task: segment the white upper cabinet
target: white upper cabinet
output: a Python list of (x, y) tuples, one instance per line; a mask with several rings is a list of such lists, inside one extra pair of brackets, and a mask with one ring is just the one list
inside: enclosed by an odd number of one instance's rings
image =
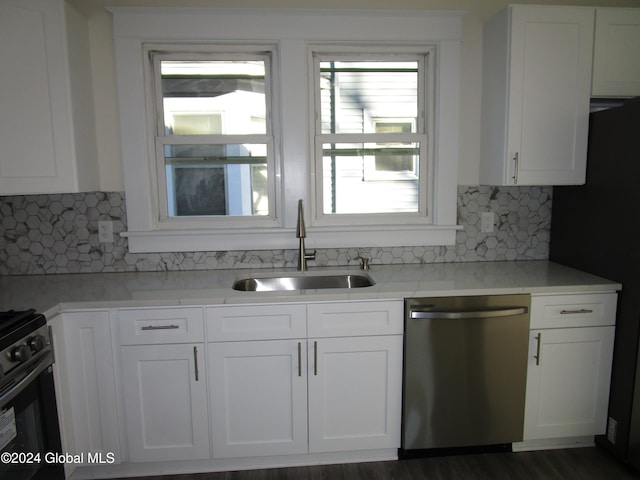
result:
[(594, 9), (582, 7), (536, 6), (514, 5), (500, 12), (485, 25), (483, 53), (482, 141), (480, 177), (481, 184), (500, 185), (548, 185), (581, 184), (585, 181), (588, 123), (591, 81), (594, 17)]
[(96, 190), (98, 186), (94, 119), (89, 56), (88, 28), (86, 20), (62, 0), (4, 0), (0, 6), (0, 63), (2, 67), (0, 78), (0, 146), (0, 195), (74, 192)]
[(640, 9), (610, 8), (597, 8), (596, 13), (592, 92), (592, 97), (631, 97), (640, 95), (640, 56), (637, 51), (640, 46)]

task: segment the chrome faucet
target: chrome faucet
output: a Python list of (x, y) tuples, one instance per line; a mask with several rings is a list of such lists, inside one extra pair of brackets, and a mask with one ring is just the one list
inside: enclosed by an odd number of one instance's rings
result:
[(298, 271), (307, 271), (307, 260), (315, 260), (316, 256), (316, 250), (311, 254), (306, 253), (304, 240), (306, 236), (306, 230), (304, 222), (303, 208), (302, 203), (302, 199), (300, 199), (298, 203), (298, 214), (296, 232), (296, 237), (299, 238)]

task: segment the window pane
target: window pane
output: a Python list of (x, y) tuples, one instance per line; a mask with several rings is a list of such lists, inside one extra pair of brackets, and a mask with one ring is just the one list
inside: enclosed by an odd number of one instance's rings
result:
[(269, 206), (268, 201), (267, 144), (196, 144), (183, 145), (172, 144), (164, 146), (167, 199), (167, 208), (169, 217), (216, 215), (268, 215)]
[(395, 62), (387, 61), (321, 61), (320, 65), (321, 113), (321, 133), (368, 133), (376, 131), (375, 124), (383, 119), (393, 119), (400, 118), (411, 127), (410, 133), (416, 133), (416, 126), (418, 98), (418, 62), (414, 61)]
[(161, 60), (161, 77), (163, 100), (164, 127), (166, 135), (237, 134), (266, 134), (265, 62), (261, 61), (177, 61)]
[(328, 214), (334, 213), (341, 214), (418, 212), (419, 196), (418, 165), (419, 143), (387, 145), (378, 143), (366, 144), (327, 144), (323, 145), (323, 194), (324, 198), (323, 213)]

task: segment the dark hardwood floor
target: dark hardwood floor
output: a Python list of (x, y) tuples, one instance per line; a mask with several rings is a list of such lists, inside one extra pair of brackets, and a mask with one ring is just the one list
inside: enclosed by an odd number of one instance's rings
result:
[(476, 454), (415, 459), (397, 461), (257, 470), (149, 477), (142, 477), (138, 480), (424, 480), (602, 480), (638, 480), (640, 476), (617, 462), (607, 453), (596, 448), (578, 448), (561, 450), (532, 452)]

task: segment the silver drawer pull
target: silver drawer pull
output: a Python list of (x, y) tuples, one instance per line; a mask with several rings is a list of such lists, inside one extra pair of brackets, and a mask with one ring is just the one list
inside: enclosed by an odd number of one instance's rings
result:
[(199, 380), (199, 374), (198, 357), (198, 353), (197, 346), (193, 346), (194, 366), (194, 371), (195, 381), (198, 382)]
[(593, 309), (580, 309), (576, 310), (561, 310), (560, 313), (561, 315), (580, 314), (588, 314), (593, 313)]
[(314, 341), (314, 376), (317, 376), (318, 374), (318, 366), (317, 357), (318, 353), (317, 346), (317, 341)]
[(154, 330), (164, 330), (177, 329), (181, 328), (177, 325), (173, 324), (169, 325), (150, 325), (141, 327), (141, 330), (145, 331)]

